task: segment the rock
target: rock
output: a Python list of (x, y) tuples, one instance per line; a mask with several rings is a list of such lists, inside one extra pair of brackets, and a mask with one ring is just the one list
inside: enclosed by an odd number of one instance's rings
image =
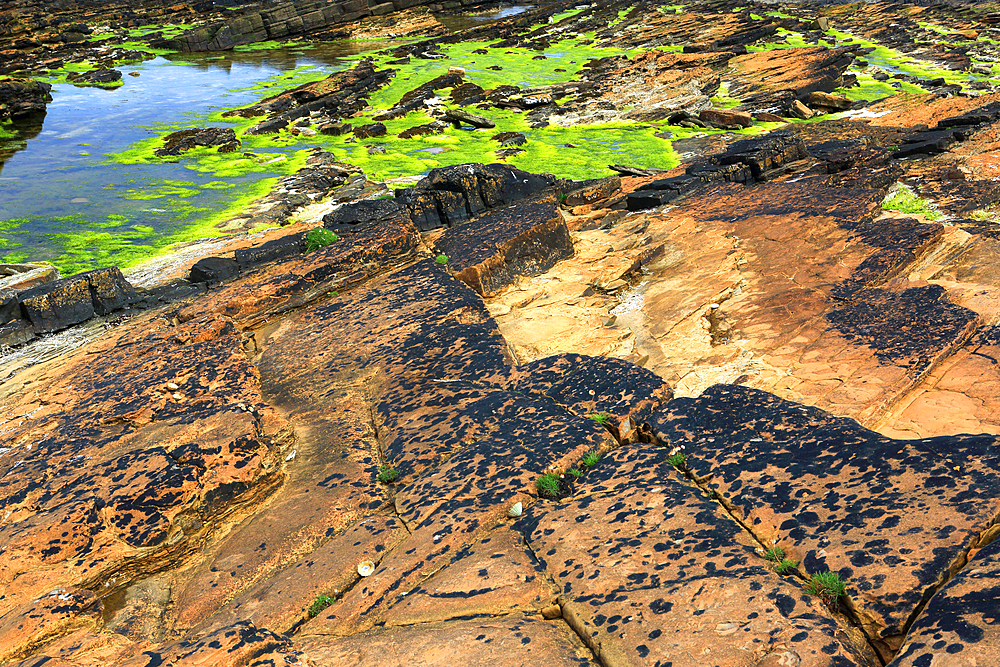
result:
[(232, 259), (217, 257), (209, 257), (198, 261), (192, 267), (190, 273), (190, 281), (194, 283), (208, 283), (221, 282), (239, 274), (240, 266), (236, 260)]
[[(302, 232), (298, 232), (279, 238), (271, 240), (255, 247), (235, 249), (235, 259), (241, 271), (245, 270), (256, 264), (278, 261), (302, 253), (305, 249)], [(197, 282), (218, 282), (212, 279)]]
[(841, 110), (845, 110), (850, 108), (852, 103), (847, 97), (832, 94), (819, 91), (813, 91), (809, 96), (809, 105)]
[(351, 132), (353, 128), (350, 124), (338, 121), (320, 125), (319, 130), (321, 134), (333, 136), (339, 136)]
[(2, 264), (0, 268), (0, 290), (22, 290), (34, 286), (53, 281), (59, 279), (59, 272), (54, 266), (34, 264)]
[(352, 131), (355, 137), (359, 139), (363, 139), (381, 137), (386, 135), (386, 126), (380, 122), (353, 127)]
[(122, 81), (122, 73), (118, 70), (106, 68), (98, 68), (87, 72), (75, 73), (67, 75), (67, 81), (74, 84), (106, 85), (104, 86), (120, 85)]
[(27, 318), (39, 333), (45, 333), (60, 330), (87, 320), (95, 315), (95, 309), (91, 294), (90, 283), (85, 275), (79, 274), (70, 278), (66, 278), (34, 287), (19, 293), (18, 299)]
[(550, 203), (540, 202), (525, 202), (497, 211), (493, 211), (471, 222), (447, 230), (435, 243), (434, 252), (446, 255), (449, 259), (448, 265), (454, 276), (485, 296), (495, 293), (521, 276), (537, 274), (548, 269), (559, 259), (573, 255), (573, 248), (568, 229), (557, 207)]
[(813, 111), (799, 100), (793, 100), (789, 109), (789, 113), (796, 118), (807, 120), (811, 118), (815, 115), (815, 112)]
[[(202, 638), (177, 641), (158, 648), (157, 655), (167, 664), (210, 664), (222, 667), (233, 667), (255, 663), (263, 664), (286, 665), (290, 667), (314, 667), (315, 663), (294, 645), (291, 639), (263, 628), (259, 629), (249, 622), (240, 622), (231, 626), (223, 628)], [(143, 654), (118, 662), (123, 667), (149, 667), (150, 656)]]
[(491, 137), (492, 140), (499, 142), (501, 147), (520, 146), (527, 143), (527, 139), (524, 134), (515, 132), (502, 132)]
[(398, 200), (390, 198), (364, 200), (344, 204), (323, 217), (325, 227), (338, 231), (342, 225), (366, 225), (396, 218), (402, 214), (404, 210), (402, 205)]
[(52, 85), (31, 79), (24, 80), (5, 77), (0, 77), (0, 119), (15, 118), (21, 118), (45, 112), (47, 103), (52, 100), (50, 93)]
[(496, 124), (491, 120), (482, 116), (470, 113), (457, 109), (447, 109), (445, 112), (445, 118), (451, 121), (457, 126), (463, 124), (468, 124), (478, 128), (484, 128), (486, 129), (495, 128)]
[(31, 324), (23, 320), (16, 319), (0, 326), (0, 345), (12, 347), (20, 345), (34, 339), (35, 337), (35, 329)]
[(715, 109), (705, 109), (699, 112), (699, 119), (704, 122), (708, 122), (728, 126), (732, 126), (737, 125), (745, 128), (752, 126), (753, 120), (750, 114), (742, 111)]
[(412, 127), (402, 131), (397, 136), (402, 139), (407, 139), (419, 136), (423, 136), (442, 133), (448, 127), (447, 124), (440, 121), (432, 121), (432, 122)]
[(814, 20), (812, 23), (813, 28), (824, 32), (830, 29), (830, 21), (828, 17), (822, 16)]
[(433, 169), (413, 189), (397, 190), (396, 199), (405, 206), (410, 217), (422, 231), (445, 226), (453, 226), (494, 208), (501, 207), (525, 198), (532, 197), (555, 186), (555, 178), (547, 174), (533, 174), (501, 164), (466, 164)]
[(621, 191), (621, 179), (618, 175), (599, 179), (595, 179), (574, 183), (564, 190), (565, 199), (561, 202), (564, 206), (573, 207), (597, 202), (608, 198)]
[(71, 587), (56, 589), (23, 607), (9, 612), (0, 617), (0, 660), (7, 661), (26, 657), (38, 644), (80, 628), (96, 628), (100, 622), (101, 601), (93, 592)]
[(218, 152), (232, 152), (241, 145), (234, 132), (232, 128), (196, 128), (177, 131), (164, 137), (164, 146), (154, 151), (154, 155), (161, 157), (179, 155), (183, 152), (198, 146), (209, 147), (218, 147)]
[(779, 115), (771, 113), (758, 111), (753, 113), (752, 116), (755, 120), (762, 122), (785, 122), (785, 119)]
[(847, 592), (870, 637), (875, 638), (884, 657), (897, 649), (908, 618), (930, 594), (938, 580), (980, 534), (994, 515), (990, 499), (1000, 487), (995, 436), (952, 436), (922, 440), (891, 440), (861, 427), (857, 422), (788, 402), (760, 391), (732, 385), (711, 386), (698, 399), (677, 399), (650, 422), (660, 441), (687, 447), (688, 466), (698, 475), (713, 474), (708, 486), (735, 508), (764, 543), (778, 545), (807, 572), (839, 571), (847, 583)]
[(1000, 600), (996, 577), (1000, 562), (1000, 540), (980, 548), (967, 565), (932, 598), (910, 629), (906, 643), (891, 663), (892, 667), (915, 667), (919, 665), (947, 662), (972, 665), (992, 663), (995, 659), (997, 645), (995, 616)]
[(96, 314), (102, 316), (126, 307), (137, 300), (135, 289), (124, 277), (118, 267), (92, 270), (77, 275), (87, 279), (89, 284), (93, 306)]

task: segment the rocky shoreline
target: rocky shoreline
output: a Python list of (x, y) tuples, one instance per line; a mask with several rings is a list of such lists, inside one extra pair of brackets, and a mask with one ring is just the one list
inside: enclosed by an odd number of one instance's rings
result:
[[(157, 160), (211, 152), (244, 160), (254, 138), (341, 141), (311, 151), (299, 170), (219, 228), (232, 236), (179, 249), (155, 268), (103, 268), (62, 278), (49, 266), (8, 265), (1, 316), (0, 395), (0, 664), (22, 667), (197, 665), (492, 665), (906, 667), (990, 665), (998, 656), (1000, 473), (1000, 218), (997, 212), (1000, 109), (991, 62), (1000, 9), (984, 4), (740, 4), (707, 0), (682, 6), (619, 2), (576, 8), (549, 6), (456, 34), (425, 24), (421, 38), (228, 113), (236, 128), (198, 127), (165, 134)], [(673, 143), (674, 164), (621, 164), (585, 179), (523, 168), (522, 156), (549, 135), (628, 123)], [(571, 81), (542, 86), (486, 85), (482, 73), (449, 63), (449, 47), (487, 40), (486, 59), (524, 48), (542, 57), (568, 33), (624, 52), (583, 62)], [(482, 159), (438, 166), (411, 179), (378, 179), (343, 156), (445, 133), (448, 128), (490, 141)], [(273, 15), (323, 13), (314, 2), (204, 10), (203, 25), (152, 38), (206, 49), (275, 36)], [(46, 14), (44, 4), (24, 1), (0, 17), (2, 46), (27, 62), (73, 24), (82, 36), (100, 2)], [(337, 19), (298, 27), (305, 39), (362, 16), (426, 17), (394, 3), (341, 8)], [(39, 115), (48, 90), (0, 82), (3, 113)], [(203, 10), (136, 4), (108, 9), (136, 22)], [(441, 62), (404, 85), (409, 61)], [(62, 348), (32, 351), (77, 330), (87, 332)]]

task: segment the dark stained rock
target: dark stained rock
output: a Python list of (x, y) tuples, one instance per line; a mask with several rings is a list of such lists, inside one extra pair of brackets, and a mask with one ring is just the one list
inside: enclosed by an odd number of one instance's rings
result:
[(524, 134), (516, 132), (501, 132), (491, 137), (492, 140), (498, 141), (501, 147), (520, 146), (526, 144), (527, 140)]
[(871, 221), (858, 227), (855, 232), (866, 243), (880, 249), (871, 255), (852, 271), (850, 278), (834, 289), (833, 295), (839, 298), (848, 299), (858, 291), (867, 287), (879, 285), (894, 277), (904, 268), (912, 263), (938, 241), (943, 234), (943, 228), (936, 224), (921, 223), (913, 219), (894, 219), (890, 218)]
[(346, 225), (365, 225), (398, 218), (404, 211), (402, 204), (397, 199), (387, 199), (363, 200), (344, 204), (332, 212), (323, 217), (324, 226), (335, 231)]
[(964, 568), (934, 596), (911, 627), (905, 644), (895, 659), (890, 663), (891, 667), (916, 667), (935, 664), (979, 665), (993, 664), (997, 659), (998, 610), (1000, 610), (1000, 584), (997, 579), (1000, 572), (1000, 541), (995, 541), (979, 550)]
[(359, 139), (363, 139), (381, 137), (386, 135), (386, 128), (383, 123), (377, 122), (377, 123), (355, 126), (351, 130), (355, 137)]
[(22, 318), (21, 308), (16, 294), (12, 292), (0, 293), (0, 324), (7, 324)]
[(40, 333), (56, 331), (85, 321), (95, 315), (95, 309), (91, 294), (90, 282), (84, 274), (79, 275), (30, 288), (20, 293), (18, 299), (27, 318)]
[(195, 283), (204, 282), (220, 282), (237, 275), (240, 270), (240, 265), (236, 260), (232, 259), (217, 257), (208, 257), (198, 261), (191, 267), (190, 276), (190, 280)]
[(424, 136), (434, 134), (440, 134), (447, 128), (447, 124), (440, 121), (433, 121), (428, 123), (409, 128), (399, 133), (398, 137), (402, 139), (407, 139), (419, 136)]
[(613, 450), (581, 478), (574, 496), (561, 504), (541, 503), (534, 505), (519, 523), (532, 547), (562, 589), (562, 615), (605, 664), (644, 664), (702, 665), (706, 656), (717, 665), (757, 664), (769, 654), (785, 655), (786, 664), (815, 665), (871, 665), (861, 650), (849, 640), (819, 602), (788, 581), (768, 571), (741, 530), (718, 504), (682, 482), (666, 461), (668, 449), (639, 442)]
[(422, 107), (425, 101), (436, 96), (438, 90), (457, 87), (464, 83), (464, 74), (450, 71), (431, 80), (404, 94), (394, 106), (373, 119), (377, 121), (383, 121), (403, 117), (408, 113)]
[(23, 320), (14, 320), (6, 324), (0, 325), (0, 345), (7, 346), (18, 346), (35, 338), (35, 329), (31, 324)]
[(541, 201), (516, 204), (504, 209), (493, 211), (471, 222), (449, 229), (435, 242), (434, 252), (444, 254), (449, 258), (448, 265), (454, 276), (467, 284), (480, 294), (489, 295), (495, 293), (521, 276), (533, 275), (547, 270), (559, 260), (573, 255), (573, 244), (561, 213), (553, 203)]
[(47, 103), (51, 101), (51, 85), (33, 80), (12, 79), (4, 77), (0, 79), (0, 119), (19, 118), (45, 112)]
[(177, 131), (164, 137), (164, 146), (154, 151), (154, 155), (161, 157), (179, 155), (183, 152), (199, 146), (206, 147), (218, 147), (218, 152), (230, 152), (241, 144), (236, 138), (234, 130), (230, 128), (195, 128)]
[[(979, 317), (973, 310), (951, 303), (941, 285), (928, 285), (908, 288), (900, 292), (878, 289), (865, 289), (852, 293), (846, 306), (828, 313), (826, 317), (834, 329), (849, 339), (869, 346), (880, 359), (919, 371), (927, 369), (937, 355), (951, 348), (956, 342), (968, 339), (980, 323)], [(879, 255), (875, 255), (874, 264), (878, 264)]]
[(347, 123), (337, 121), (323, 124), (319, 126), (319, 131), (321, 134), (333, 136), (339, 136), (352, 131), (352, 126)]
[(804, 143), (798, 136), (789, 131), (775, 131), (762, 136), (738, 141), (730, 145), (724, 153), (713, 157), (722, 165), (743, 164), (750, 168), (754, 177), (758, 178), (766, 172), (782, 165), (808, 156)]
[(433, 169), (413, 189), (396, 190), (396, 197), (406, 208), (412, 220), (424, 231), (443, 226), (453, 226), (482, 214), (491, 209), (507, 205), (521, 199), (531, 197), (550, 189), (555, 185), (555, 177), (548, 174), (533, 174), (502, 164), (465, 164)]
[(806, 572), (838, 571), (847, 583), (847, 591), (868, 634), (885, 657), (898, 648), (907, 619), (925, 601), (995, 517), (994, 499), (1000, 487), (996, 436), (952, 436), (915, 440), (892, 440), (860, 426), (857, 422), (779, 399), (768, 393), (734, 385), (715, 385), (696, 398), (674, 399), (651, 423), (658, 438), (672, 447), (685, 445), (688, 465), (697, 475), (713, 475), (707, 486), (727, 501), (764, 544), (780, 546)]
[(122, 81), (122, 73), (118, 70), (107, 68), (100, 68), (80, 73), (73, 73), (67, 76), (67, 80), (71, 83), (78, 84), (100, 85), (111, 86), (118, 84)]
[(124, 277), (118, 267), (103, 268), (77, 274), (86, 277), (89, 283), (94, 310), (97, 315), (102, 316), (124, 308), (137, 300), (135, 289)]

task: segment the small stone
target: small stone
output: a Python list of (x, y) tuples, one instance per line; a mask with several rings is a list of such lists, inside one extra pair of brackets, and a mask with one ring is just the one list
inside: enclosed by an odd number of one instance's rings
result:
[(170, 391), (175, 391), (179, 389), (179, 385), (173, 382), (170, 382), (166, 384), (167, 389), (172, 390)]
[(523, 511), (523, 505), (520, 501), (515, 503), (509, 508), (507, 512), (507, 516), (512, 518), (517, 517), (521, 515)]
[(790, 107), (790, 111), (791, 115), (797, 118), (805, 120), (812, 118), (816, 113), (799, 100), (795, 100)]
[(284, 461), (289, 462), (295, 459), (297, 452), (297, 450), (293, 450), (287, 455), (286, 456)]
[(175, 400), (182, 400), (183, 398), (183, 396), (181, 394), (177, 393), (173, 393), (171, 397)]

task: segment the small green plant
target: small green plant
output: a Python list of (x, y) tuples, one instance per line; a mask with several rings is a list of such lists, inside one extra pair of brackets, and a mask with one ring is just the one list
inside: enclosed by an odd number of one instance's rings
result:
[(440, 254), (435, 257), (435, 262), (444, 265), (448, 264), (449, 258), (446, 254)]
[(584, 472), (577, 468), (573, 468), (568, 471), (568, 473), (572, 475), (577, 479), (578, 479), (583, 476)]
[(591, 468), (595, 467), (601, 458), (600, 453), (596, 450), (591, 450), (582, 458), (581, 465), (585, 468)]
[(783, 548), (779, 547), (771, 547), (765, 550), (764, 555), (765, 559), (776, 563), (782, 561), (785, 557), (785, 552)]
[(943, 216), (932, 203), (919, 197), (914, 190), (901, 184), (891, 188), (882, 205), (882, 209), (906, 213), (922, 214), (929, 220), (938, 220)]
[(782, 559), (776, 563), (774, 570), (777, 574), (782, 575), (795, 571), (797, 568), (797, 562), (789, 559)]
[(315, 598), (308, 610), (308, 614), (311, 619), (319, 615), (325, 609), (333, 604), (334, 599), (325, 594), (321, 594)]
[(611, 423), (611, 415), (606, 412), (593, 413), (595, 414), (588, 415), (588, 418), (593, 420), (599, 424), (606, 426)]
[(306, 249), (308, 253), (330, 245), (338, 240), (337, 235), (332, 231), (322, 227), (311, 229), (306, 235)]
[(675, 452), (668, 457), (668, 463), (674, 467), (679, 469), (683, 468), (686, 461), (686, 455), (682, 452)]
[(558, 496), (560, 488), (560, 477), (559, 473), (552, 472), (543, 475), (537, 478), (535, 483), (538, 491), (542, 494), (553, 496)]
[(846, 589), (846, 584), (837, 573), (828, 571), (813, 574), (810, 579), (804, 586), (804, 590), (809, 593), (821, 597), (825, 603), (832, 607), (836, 606), (838, 598), (844, 594)]
[(381, 482), (389, 484), (394, 483), (399, 477), (398, 471), (393, 467), (386, 465), (379, 466), (380, 467), (377, 479)]
[(560, 200), (560, 204), (565, 204), (567, 197), (566, 193), (560, 193), (559, 200)]

